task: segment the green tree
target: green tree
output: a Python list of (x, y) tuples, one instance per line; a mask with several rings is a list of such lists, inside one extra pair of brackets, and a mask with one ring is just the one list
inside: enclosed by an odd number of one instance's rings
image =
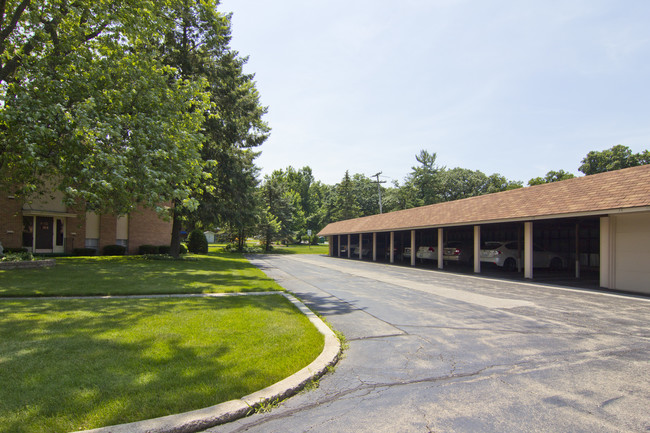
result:
[(581, 162), (583, 164), (577, 169), (586, 175), (589, 175), (631, 167), (642, 165), (650, 164), (650, 153), (647, 149), (640, 153), (634, 154), (629, 147), (620, 144), (613, 147), (602, 151), (590, 151)]
[(305, 221), (303, 212), (300, 208), (300, 198), (299, 194), (289, 188), (279, 170), (269, 176), (265, 176), (264, 181), (259, 190), (260, 198), (263, 208), (262, 223), (272, 223), (276, 220), (279, 228), (272, 233), (273, 237), (266, 240), (268, 247), (273, 240), (282, 240), (288, 242), (292, 242), (297, 234), (304, 226)]
[(416, 159), (421, 165), (412, 167), (412, 171), (407, 178), (406, 183), (410, 183), (417, 192), (418, 205), (426, 205), (436, 203), (442, 201), (441, 192), (443, 185), (443, 180), (440, 173), (446, 169), (436, 165), (436, 153), (430, 153), (425, 150), (421, 150)]
[(543, 178), (541, 177), (533, 178), (528, 181), (529, 186), (537, 185), (565, 180), (570, 179), (576, 177), (571, 173), (567, 172), (563, 170), (556, 171), (550, 170)]
[(356, 198), (353, 183), (348, 171), (346, 170), (344, 177), (340, 183), (335, 186), (335, 197), (333, 203), (334, 210), (332, 214), (332, 221), (337, 221), (355, 218), (361, 216), (361, 210)]
[(353, 175), (351, 180), (353, 193), (360, 210), (360, 216), (365, 216), (374, 215), (379, 213), (379, 206), (377, 185), (369, 177), (358, 173)]
[(312, 233), (316, 234), (323, 228), (332, 221), (332, 216), (333, 208), (332, 203), (335, 195), (333, 186), (325, 184), (319, 181), (316, 181), (311, 184), (309, 190), (310, 202), (313, 210), (311, 214), (306, 214), (307, 229), (312, 230)]
[(174, 200), (192, 206), (189, 194), (198, 181), (200, 173), (197, 157), (202, 142), (201, 121), (208, 106), (202, 84), (175, 78), (172, 70), (161, 63), (152, 49), (161, 30), (154, 2), (121, 1), (74, 2), (60, 1), (0, 2), (0, 8), (8, 20), (0, 33), (1, 68), (0, 149), (0, 184), (25, 197), (53, 187), (64, 192), (68, 204), (83, 203), (93, 211), (121, 214), (128, 213), (139, 204), (163, 210), (164, 203)]
[(196, 82), (206, 82), (211, 107), (205, 114), (203, 129), (205, 139), (201, 152), (203, 175), (200, 189), (196, 187), (192, 196), (199, 204), (198, 212), (185, 208), (179, 200), (174, 203), (174, 224), (172, 230), (172, 255), (176, 255), (180, 240), (179, 236), (182, 220), (186, 219), (191, 224), (213, 225), (218, 224), (237, 227), (241, 248), (246, 237), (245, 229), (254, 226), (256, 215), (256, 203), (253, 192), (257, 182), (253, 159), (259, 154), (246, 150), (261, 144), (267, 139), (269, 128), (262, 119), (267, 109), (261, 106), (252, 75), (244, 74), (243, 69), (246, 60), (230, 49), (230, 17), (217, 12), (217, 2), (212, 0), (173, 0), (166, 13), (168, 21), (174, 24), (168, 26), (160, 51), (166, 63), (175, 68), (180, 78)]

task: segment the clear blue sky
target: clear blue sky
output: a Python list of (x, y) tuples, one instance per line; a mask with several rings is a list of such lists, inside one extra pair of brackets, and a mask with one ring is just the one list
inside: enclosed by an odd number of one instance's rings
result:
[(233, 13), (233, 48), (250, 57), (246, 72), (254, 73), (263, 104), (270, 108), (266, 119), (273, 130), (257, 162), (264, 174), (280, 168), (310, 166), (317, 179), (330, 184), (338, 183), (346, 171), (371, 175), (379, 171), (401, 183), (410, 170), (420, 149), (437, 153), (439, 165), (480, 170), (488, 175), (497, 172), (512, 180), (524, 181), (560, 169), (576, 173), (581, 160), (590, 150), (602, 150), (622, 143), (637, 152), (650, 147), (650, 0), (556, 0), (532, 1), (510, 0), (328, 0), (222, 0), (219, 10)]

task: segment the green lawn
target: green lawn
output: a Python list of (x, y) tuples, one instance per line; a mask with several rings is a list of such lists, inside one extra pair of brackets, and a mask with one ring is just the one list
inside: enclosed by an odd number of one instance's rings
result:
[(303, 315), (280, 294), (254, 297), (162, 299), (60, 299), (0, 300), (0, 432), (67, 432), (167, 415), (205, 407), (249, 394), (283, 379), (311, 362), (322, 350), (323, 338)]
[[(155, 261), (132, 257), (57, 258), (56, 266), (49, 269), (0, 271), (0, 339), (0, 432), (63, 432), (92, 428), (177, 413), (213, 405), (257, 391), (298, 371), (318, 356), (323, 346), (323, 337), (299, 311), (281, 295), (215, 298), (47, 298), (41, 296), (155, 294), (260, 291), (283, 290), (238, 254), (212, 254), (194, 257), (198, 260)], [(20, 296), (32, 297), (28, 299), (15, 299)]]
[[(291, 245), (287, 246), (281, 245), (273, 245), (273, 250), (267, 254), (316, 254), (327, 255), (329, 252), (329, 245)], [(221, 252), (226, 245), (227, 244), (212, 244), (208, 247), (210, 252)], [(247, 244), (250, 246), (258, 246), (258, 244)]]
[(328, 245), (291, 245), (287, 246), (279, 245), (274, 245), (271, 254), (328, 254), (329, 250)]
[(43, 269), (17, 270), (0, 271), (0, 297), (15, 296), (64, 296), (97, 295), (196, 293), (263, 291), (282, 290), (278, 285), (240, 255), (223, 253), (218, 255), (194, 256), (195, 260), (163, 261), (145, 260), (138, 256), (57, 258), (55, 267)]

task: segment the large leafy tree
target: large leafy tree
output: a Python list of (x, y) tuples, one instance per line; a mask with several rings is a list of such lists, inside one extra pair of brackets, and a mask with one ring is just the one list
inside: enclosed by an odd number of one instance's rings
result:
[(640, 153), (634, 154), (629, 147), (620, 144), (613, 147), (602, 151), (590, 151), (583, 159), (579, 170), (586, 175), (601, 173), (636, 166), (650, 164), (650, 151), (646, 150)]
[(171, 255), (177, 255), (180, 240), (179, 235), (183, 217), (191, 224), (216, 225), (236, 227), (240, 239), (245, 238), (245, 230), (254, 224), (256, 216), (256, 204), (253, 193), (257, 183), (257, 170), (252, 162), (258, 154), (247, 149), (260, 145), (267, 139), (269, 130), (262, 118), (267, 109), (259, 104), (259, 95), (254, 84), (252, 75), (242, 73), (246, 60), (230, 49), (230, 17), (217, 12), (217, 2), (209, 0), (173, 0), (166, 13), (169, 21), (173, 22), (165, 35), (165, 43), (159, 48), (166, 63), (176, 69), (180, 79), (206, 82), (210, 105), (203, 121), (203, 130), (205, 138), (201, 152), (203, 175), (200, 188), (195, 189), (193, 196), (199, 204), (198, 213), (191, 214), (178, 200), (174, 202)]
[(64, 192), (69, 204), (81, 202), (97, 212), (128, 213), (138, 204), (157, 208), (171, 200), (188, 203), (199, 174), (198, 154), (202, 140), (200, 130), (207, 100), (202, 83), (175, 77), (172, 69), (160, 62), (155, 48), (165, 24), (157, 14), (160, 4), (146, 1), (112, 1), (80, 2), (64, 0), (43, 1), (0, 2), (2, 17), (0, 33), (0, 71), (2, 105), (0, 111), (0, 184), (20, 195), (31, 195), (53, 187)]

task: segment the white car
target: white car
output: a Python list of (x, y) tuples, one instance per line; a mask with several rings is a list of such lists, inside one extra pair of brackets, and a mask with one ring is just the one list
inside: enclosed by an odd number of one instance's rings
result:
[[(513, 271), (517, 269), (519, 265), (519, 250), (517, 241), (504, 242), (502, 241), (489, 241), (484, 243), (480, 252), (480, 261), (484, 263), (490, 263), (509, 271)], [(559, 270), (565, 268), (565, 261), (559, 254), (545, 250), (537, 245), (533, 245), (533, 267), (538, 268), (549, 268), (553, 270)], [(522, 244), (521, 257), (523, 260), (523, 246)]]
[[(357, 245), (351, 245), (351, 253), (352, 257), (358, 257), (359, 255), (359, 246)], [(370, 255), (370, 248), (365, 245), (362, 248), (362, 256), (366, 257)]]
[(436, 260), (437, 262), (437, 252), (435, 247), (431, 246), (420, 246), (416, 252), (416, 258), (418, 258), (422, 260)]

